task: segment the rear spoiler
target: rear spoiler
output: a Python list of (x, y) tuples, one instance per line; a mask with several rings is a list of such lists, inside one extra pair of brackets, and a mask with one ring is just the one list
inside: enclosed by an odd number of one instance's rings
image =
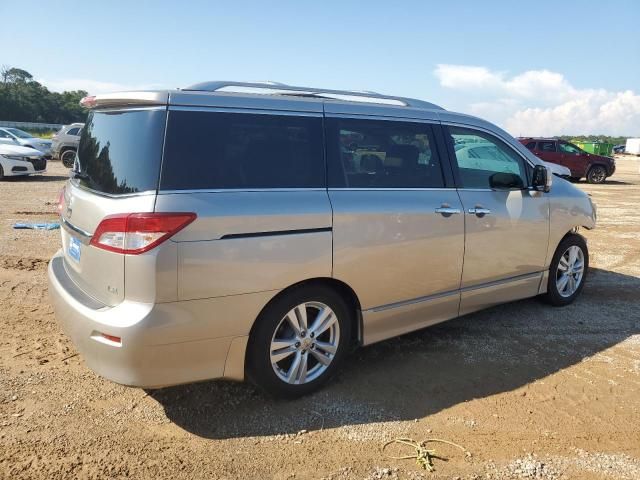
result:
[(86, 108), (90, 109), (106, 107), (135, 106), (167, 105), (169, 96), (168, 91), (130, 91), (128, 92), (122, 92), (103, 94), (85, 97), (80, 101), (80, 105)]

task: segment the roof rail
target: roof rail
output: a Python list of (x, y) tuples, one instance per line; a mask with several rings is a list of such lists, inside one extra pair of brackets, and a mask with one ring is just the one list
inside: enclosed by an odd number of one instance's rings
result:
[(374, 103), (388, 105), (428, 109), (435, 109), (442, 110), (442, 107), (426, 101), (410, 98), (383, 95), (375, 92), (363, 91), (337, 90), (301, 87), (287, 85), (275, 82), (246, 82), (224, 81), (211, 81), (195, 84), (180, 90), (187, 91), (220, 92), (247, 93), (273, 95), (283, 95), (322, 98), (354, 102)]

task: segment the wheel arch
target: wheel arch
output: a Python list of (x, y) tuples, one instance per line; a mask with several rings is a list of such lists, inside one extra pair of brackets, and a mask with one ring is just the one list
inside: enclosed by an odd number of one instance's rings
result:
[(348, 304), (351, 308), (353, 313), (352, 322), (352, 336), (351, 343), (355, 346), (360, 344), (362, 339), (362, 324), (361, 305), (357, 295), (353, 289), (346, 283), (331, 277), (317, 277), (304, 280), (293, 284), (276, 293), (263, 307), (253, 322), (249, 335), (250, 338), (259, 319), (267, 308), (278, 299), (287, 294), (292, 290), (302, 287), (308, 287), (316, 285), (329, 287), (338, 293)]
[(352, 333), (351, 343), (354, 348), (362, 343), (362, 324), (361, 305), (357, 295), (353, 289), (346, 283), (331, 277), (317, 277), (303, 280), (287, 287), (277, 292), (262, 308), (254, 320), (248, 335), (234, 338), (231, 342), (227, 355), (224, 371), (224, 378), (241, 381), (246, 379), (246, 369), (248, 356), (249, 352), (250, 340), (258, 322), (264, 311), (275, 301), (295, 289), (304, 286), (322, 285), (330, 287), (345, 299), (353, 310), (352, 325)]

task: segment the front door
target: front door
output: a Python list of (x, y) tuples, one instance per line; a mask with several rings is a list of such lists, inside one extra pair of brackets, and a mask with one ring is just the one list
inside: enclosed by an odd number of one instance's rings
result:
[(562, 164), (571, 170), (572, 176), (579, 177), (586, 175), (586, 167), (588, 163), (588, 154), (577, 147), (569, 143), (560, 141), (562, 142), (558, 142), (558, 152), (560, 153), (562, 160)]
[[(549, 199), (542, 193), (528, 189), (528, 165), (523, 157), (505, 142), (493, 135), (476, 129), (451, 126), (445, 129), (455, 161), (453, 162), (459, 194), (464, 208), (465, 232), (465, 250), (461, 289), (460, 313), (463, 314), (506, 301), (532, 296), (537, 293), (545, 262), (549, 232)], [(503, 185), (506, 176), (515, 180), (511, 186)]]
[[(464, 250), (464, 223), (461, 204), (449, 171), (450, 183), (446, 181), (440, 159), (447, 158), (439, 127), (426, 122), (401, 121), (365, 118), (326, 118), (329, 178), (329, 196), (333, 211), (333, 276), (351, 287), (360, 299), (363, 316), (363, 342), (367, 344), (457, 316), (459, 302), (459, 290)], [(439, 149), (435, 136), (440, 134)]]

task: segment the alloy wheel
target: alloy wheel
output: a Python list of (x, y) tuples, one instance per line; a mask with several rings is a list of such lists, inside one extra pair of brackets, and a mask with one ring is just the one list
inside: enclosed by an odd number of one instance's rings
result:
[(280, 379), (289, 384), (305, 384), (318, 378), (326, 371), (336, 355), (340, 340), (340, 328), (337, 316), (329, 306), (321, 302), (309, 301), (298, 305), (289, 311), (279, 322), (272, 337), (270, 348), (270, 359), (273, 370)]
[(584, 258), (584, 254), (582, 250), (579, 246), (573, 245), (566, 250), (560, 258), (556, 274), (556, 284), (558, 292), (562, 297), (566, 298), (572, 296), (578, 289), (584, 276), (585, 265)]

